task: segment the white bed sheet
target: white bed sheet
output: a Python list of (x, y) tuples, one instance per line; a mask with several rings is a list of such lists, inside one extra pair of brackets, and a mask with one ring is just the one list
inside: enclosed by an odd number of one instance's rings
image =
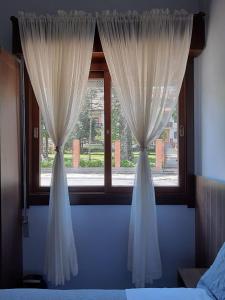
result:
[(0, 290), (0, 300), (126, 300), (126, 295), (125, 290), (97, 290), (93, 289), (75, 290), (64, 290), (30, 289), (10, 289), (8, 290)]
[(142, 288), (138, 289), (127, 289), (126, 292), (127, 300), (212, 300), (212, 299), (206, 291), (206, 290), (198, 288)]
[(193, 289), (183, 288), (147, 288), (143, 289), (137, 289), (117, 290), (96, 290), (92, 289), (80, 290), (58, 290), (36, 289), (18, 289), (0, 290), (0, 300), (210, 300), (214, 299), (210, 297), (204, 289), (197, 288)]

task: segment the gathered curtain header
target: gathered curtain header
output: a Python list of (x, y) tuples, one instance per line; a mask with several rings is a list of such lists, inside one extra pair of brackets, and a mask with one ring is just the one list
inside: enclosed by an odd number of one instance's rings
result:
[(156, 15), (163, 15), (169, 17), (169, 16), (186, 17), (192, 15), (185, 10), (184, 9), (171, 11), (168, 9), (152, 9), (147, 11), (139, 12), (134, 10), (130, 10), (126, 12), (119, 12), (115, 10), (112, 11), (108, 10), (97, 12), (91, 13), (93, 12), (87, 12), (80, 10), (72, 10), (70, 11), (58, 10), (56, 14), (44, 14), (38, 15), (35, 13), (20, 11), (19, 12), (19, 17), (22, 17), (32, 19), (60, 19), (64, 18), (83, 17), (93, 17), (93, 18), (101, 16), (110, 17), (121, 17), (121, 18), (129, 16), (134, 17), (145, 17), (151, 15), (151, 16)]
[(83, 11), (71, 11), (67, 12), (62, 10), (58, 10), (57, 13), (58, 14), (49, 15), (51, 14), (41, 15), (37, 15), (34, 13), (32, 13), (28, 12), (28, 13), (21, 11), (17, 14), (19, 14), (19, 18), (23, 18), (32, 21), (38, 20), (41, 21), (47, 21), (45, 20), (51, 21), (55, 21), (53, 22), (67, 20), (69, 21), (75, 18), (85, 18), (94, 19), (95, 17), (92, 13), (88, 13)]
[(168, 9), (152, 9), (152, 10), (140, 12), (135, 11), (119, 12), (115, 10), (113, 11), (105, 11), (93, 13), (75, 10), (67, 12), (59, 9), (56, 14), (48, 14), (38, 15), (34, 13), (26, 12), (19, 12), (18, 15), (19, 22), (26, 30), (23, 37), (27, 40), (32, 39), (32, 40), (36, 39), (42, 42), (49, 41), (56, 42), (56, 36), (60, 39), (72, 38), (81, 41), (85, 38), (82, 33), (82, 27), (84, 31), (88, 30), (91, 32), (96, 25), (99, 29), (104, 23), (107, 27), (111, 23), (113, 28), (111, 38), (115, 42), (119, 39), (116, 33), (118, 26), (121, 27), (120, 35), (126, 35), (127, 38), (135, 38), (138, 44), (141, 40), (145, 39), (152, 40), (160, 38), (161, 42), (166, 41), (167, 37), (171, 35), (171, 31), (174, 31), (173, 37), (185, 35), (187, 30), (192, 30), (192, 26), (186, 26), (193, 23), (193, 15), (184, 10), (177, 10), (171, 11)]
[(134, 11), (128, 11), (124, 13), (119, 12), (115, 10), (113, 11), (106, 11), (91, 13), (90, 12), (78, 11), (76, 10), (67, 12), (62, 10), (57, 11), (57, 14), (36, 15), (35, 13), (18, 12), (19, 19), (25, 21), (29, 23), (41, 22), (56, 23), (60, 23), (62, 24), (66, 22), (70, 22), (75, 19), (79, 19), (96, 22), (97, 19), (105, 19), (109, 21), (110, 19), (115, 20), (122, 22), (129, 22), (130, 20), (139, 22), (140, 21), (146, 21), (150, 18), (161, 18), (165, 20), (172, 21), (170, 20), (179, 21), (186, 21), (193, 18), (193, 14), (191, 14), (184, 10), (177, 10), (171, 11), (168, 9), (152, 9), (152, 10), (140, 12)]
[(193, 19), (193, 15), (184, 10), (177, 10), (171, 11), (168, 9), (152, 9), (152, 10), (140, 12), (134, 11), (121, 12), (115, 11), (105, 11), (92, 13), (88, 12), (74, 10), (68, 12), (60, 10), (55, 14), (36, 15), (35, 13), (23, 12), (19, 12), (18, 16), (19, 22), (26, 30), (24, 34), (26, 40), (31, 39), (36, 39), (42, 42), (49, 41), (56, 42), (55, 38), (56, 36), (60, 39), (72, 38), (81, 41), (85, 38), (82, 33), (82, 27), (84, 31), (88, 30), (91, 32), (95, 26), (99, 27), (107, 27), (111, 22), (112, 26), (112, 34), (110, 38), (112, 40), (116, 43), (118, 40), (117, 31), (118, 25), (122, 29), (119, 34), (131, 39), (134, 38), (138, 44), (140, 40), (146, 39), (150, 40), (161, 39), (161, 42), (166, 41), (168, 36), (171, 36), (171, 31), (174, 32), (173, 36), (179, 38), (186, 34), (188, 30), (192, 30), (192, 26), (187, 26), (187, 24), (192, 24)]

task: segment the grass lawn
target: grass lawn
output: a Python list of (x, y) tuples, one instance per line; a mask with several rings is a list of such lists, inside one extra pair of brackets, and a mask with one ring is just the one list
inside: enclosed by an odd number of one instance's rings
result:
[[(99, 160), (103, 162), (104, 162), (104, 153), (102, 152), (94, 152), (92, 153), (91, 154), (91, 159), (94, 160)], [(87, 160), (89, 159), (89, 155), (87, 154), (81, 154), (80, 157), (80, 159)], [(72, 153), (71, 156), (72, 158)]]

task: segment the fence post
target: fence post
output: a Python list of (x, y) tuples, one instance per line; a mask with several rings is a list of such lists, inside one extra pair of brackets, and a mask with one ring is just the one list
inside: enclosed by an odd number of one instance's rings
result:
[(156, 153), (156, 166), (155, 164), (156, 170), (161, 171), (164, 166), (165, 157), (164, 152), (164, 141), (161, 139), (156, 139), (156, 147), (155, 145)]
[(80, 165), (80, 140), (78, 139), (73, 139), (72, 148), (72, 163), (74, 168), (78, 168)]

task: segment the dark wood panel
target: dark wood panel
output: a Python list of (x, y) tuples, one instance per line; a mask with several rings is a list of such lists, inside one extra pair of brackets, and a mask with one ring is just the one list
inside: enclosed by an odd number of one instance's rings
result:
[(179, 287), (193, 288), (197, 288), (196, 287), (201, 277), (207, 270), (207, 268), (182, 268), (178, 269), (178, 283)]
[(220, 248), (225, 241), (225, 183), (218, 181), (213, 180), (203, 177), (197, 177), (197, 184), (196, 207), (196, 263), (197, 267), (206, 267), (210, 266), (218, 252)]
[(190, 47), (190, 51), (189, 55), (192, 57), (196, 57), (201, 54), (201, 53), (205, 46), (205, 14), (201, 12), (199, 13), (194, 15), (193, 22), (193, 27), (191, 43)]
[(19, 286), (22, 276), (22, 245), (21, 222), (21, 194), (20, 171), (20, 147), (19, 138), (20, 134), (19, 129), (19, 113), (20, 109), (19, 100), (19, 64), (17, 59), (3, 51), (0, 50), (0, 103), (1, 107), (0, 112), (0, 123), (1, 145), (0, 157), (1, 167), (1, 179), (0, 208), (1, 212), (0, 217), (0, 262), (1, 266), (0, 275), (0, 287), (5, 288), (15, 287)]

